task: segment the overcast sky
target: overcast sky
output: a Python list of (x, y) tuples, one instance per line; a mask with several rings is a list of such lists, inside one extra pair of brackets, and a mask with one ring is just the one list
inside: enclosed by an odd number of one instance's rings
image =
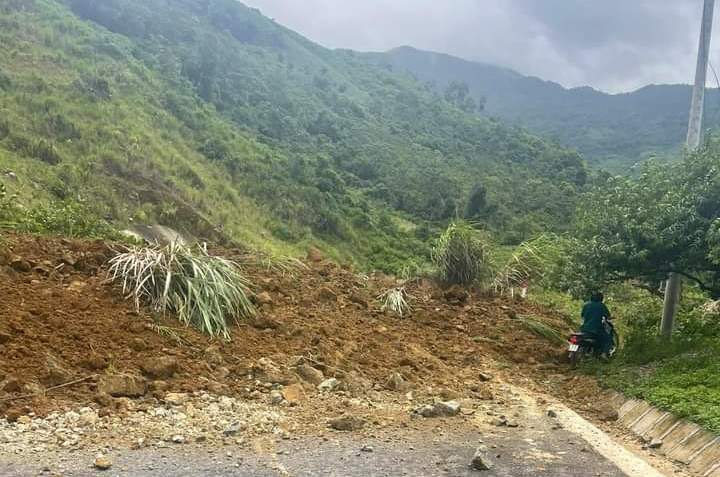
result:
[[(507, 66), (520, 72), (556, 81), (566, 86), (589, 85), (610, 92), (629, 91), (650, 83), (692, 83), (703, 0), (242, 0), (247, 4), (257, 8), (280, 23), (327, 47), (375, 51), (403, 45), (447, 53), (469, 59)], [(720, 43), (710, 57), (720, 73)], [(720, 31), (716, 31), (716, 39), (720, 42)]]

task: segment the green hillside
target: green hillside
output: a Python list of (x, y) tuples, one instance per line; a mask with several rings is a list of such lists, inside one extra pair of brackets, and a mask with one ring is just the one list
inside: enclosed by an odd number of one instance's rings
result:
[(351, 259), (363, 266), (396, 269), (416, 257), (425, 257), (428, 233), (456, 215), (467, 215), (494, 231), (504, 242), (516, 242), (542, 229), (562, 230), (573, 210), (575, 196), (586, 181), (586, 168), (577, 154), (517, 129), (466, 113), (411, 78), (369, 63), (362, 54), (324, 49), (233, 0), (6, 0), (0, 6), (0, 163), (5, 185), (29, 206), (56, 201), (82, 201), (119, 226), (155, 221), (206, 236), (221, 234), (251, 246), (292, 251), (317, 242), (339, 258)]
[[(556, 83), (522, 75), (510, 70), (491, 65), (463, 60), (452, 56), (403, 47), (379, 54), (369, 54), (370, 58), (399, 72), (410, 72), (423, 82), (431, 82), (441, 92), (454, 81), (467, 84), (471, 97), (478, 101), (484, 101), (483, 115), (493, 117), (528, 128), (537, 133), (554, 138), (562, 144), (578, 149), (590, 163), (621, 172), (652, 155), (678, 157), (686, 135), (691, 88), (685, 85), (651, 85), (630, 93), (611, 95), (587, 87), (567, 89)], [(720, 95), (717, 90), (710, 90), (707, 95), (706, 110), (708, 124), (715, 127), (720, 123)]]

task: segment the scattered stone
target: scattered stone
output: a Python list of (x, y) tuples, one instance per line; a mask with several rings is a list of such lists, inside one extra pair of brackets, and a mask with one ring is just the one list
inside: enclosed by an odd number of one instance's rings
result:
[(482, 449), (477, 449), (473, 457), (470, 465), (472, 469), (480, 471), (484, 471), (491, 470), (493, 466), (492, 462), (487, 458)]
[(274, 390), (270, 392), (270, 402), (272, 405), (276, 405), (281, 404), (284, 400), (283, 394), (280, 391)]
[(361, 452), (371, 453), (374, 452), (374, 448), (372, 446), (366, 445), (361, 448)]
[(328, 287), (322, 287), (318, 292), (318, 299), (325, 302), (333, 302), (337, 301), (337, 294), (332, 290)]
[(178, 369), (178, 361), (175, 357), (167, 356), (147, 359), (141, 366), (144, 373), (147, 377), (154, 379), (165, 379), (173, 377)]
[(95, 459), (94, 463), (94, 467), (100, 470), (107, 470), (111, 468), (112, 466), (112, 462), (107, 458), (103, 456), (99, 456)]
[(147, 392), (147, 385), (145, 380), (140, 377), (129, 375), (107, 375), (101, 377), (98, 386), (98, 393), (107, 394), (114, 397), (127, 397), (134, 398), (142, 396)]
[(551, 418), (557, 418), (557, 413), (553, 410), (548, 410), (547, 412), (547, 416)]
[(359, 293), (357, 292), (352, 292), (349, 296), (349, 300), (353, 303), (360, 305), (361, 307), (366, 309), (369, 308), (369, 304), (367, 299)]
[(661, 447), (662, 447), (663, 443), (662, 439), (656, 438), (654, 440), (653, 438), (649, 444), (648, 443), (648, 448), (653, 449), (657, 449)]
[(254, 328), (261, 330), (266, 330), (270, 329), (272, 330), (280, 328), (281, 324), (278, 322), (259, 314), (253, 317), (249, 320), (249, 324)]
[(335, 378), (331, 378), (324, 381), (318, 385), (318, 389), (322, 392), (331, 392), (335, 390), (340, 384), (340, 381)]
[(19, 424), (26, 425), (30, 425), (32, 422), (32, 418), (31, 420), (30, 416), (24, 415), (21, 416), (17, 418), (17, 423)]
[(90, 408), (81, 409), (81, 411), (76, 424), (80, 427), (91, 427), (96, 425), (99, 420), (99, 416), (97, 412)]
[(316, 386), (320, 384), (324, 381), (324, 374), (319, 370), (309, 365), (305, 364), (301, 364), (296, 367), (296, 371), (301, 378), (302, 379)]
[(32, 271), (32, 265), (27, 261), (19, 257), (16, 257), (10, 260), (10, 267), (17, 272), (24, 273), (28, 273)]
[(145, 341), (141, 338), (137, 337), (134, 337), (130, 342), (129, 346), (132, 350), (137, 351), (139, 352), (144, 351), (147, 349), (147, 345)]
[(24, 391), (25, 386), (24, 382), (17, 378), (9, 378), (3, 386), (3, 390), (8, 393), (16, 393)]
[(493, 378), (493, 376), (489, 374), (480, 372), (478, 376), (481, 382), (487, 382), (492, 380)]
[(342, 416), (337, 418), (331, 419), (328, 423), (331, 428), (339, 431), (343, 431), (347, 432), (359, 430), (363, 428), (365, 424), (365, 420), (361, 418), (354, 416)]
[(619, 417), (617, 410), (613, 408), (610, 404), (606, 403), (598, 405), (595, 409), (600, 419), (607, 422), (617, 421)]
[(401, 374), (397, 372), (391, 374), (388, 378), (385, 383), (385, 387), (389, 390), (399, 392), (405, 392), (409, 387), (408, 383), (406, 382)]
[(164, 397), (164, 403), (174, 406), (180, 406), (186, 403), (189, 398), (188, 394), (184, 393), (167, 393)]
[(296, 403), (304, 399), (305, 395), (304, 390), (300, 384), (293, 384), (283, 388), (281, 392), (284, 399), (292, 404)]
[(91, 354), (90, 356), (86, 358), (81, 362), (81, 366), (87, 369), (94, 371), (102, 370), (108, 367), (108, 361), (103, 357), (95, 354)]
[(236, 421), (229, 425), (222, 433), (226, 436), (231, 436), (235, 435), (241, 431), (245, 428), (245, 424), (240, 421)]
[(19, 420), (24, 414), (20, 409), (14, 408), (10, 408), (12, 409), (8, 409), (5, 413), (5, 417), (8, 422), (15, 422)]
[(425, 418), (450, 417), (458, 415), (461, 409), (460, 403), (453, 401), (448, 401), (446, 402), (440, 402), (430, 405), (430, 404), (422, 406), (414, 411)]
[(185, 443), (185, 437), (182, 435), (174, 435), (172, 438), (172, 442), (177, 444), (181, 444)]

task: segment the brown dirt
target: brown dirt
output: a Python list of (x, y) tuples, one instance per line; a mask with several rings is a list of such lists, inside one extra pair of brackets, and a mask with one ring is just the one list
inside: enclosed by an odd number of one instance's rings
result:
[[(458, 393), (492, 400), (495, 384), (478, 379), (481, 372), (513, 378), (519, 364), (541, 377), (564, 370), (557, 362), (562, 350), (526, 330), (515, 320), (518, 315), (538, 316), (564, 329), (565, 323), (531, 304), (472, 294), (468, 298), (445, 292), (426, 280), (407, 285), (414, 310), (404, 319), (381, 312), (374, 298), (393, 283), (386, 277), (362, 277), (327, 261), (312, 261), (294, 277), (270, 271), (252, 263), (246, 269), (263, 299), (258, 318), (234, 326), (231, 342), (213, 341), (167, 317), (154, 316), (146, 310), (138, 313), (116, 288), (106, 283), (104, 264), (114, 253), (107, 243), (10, 235), (2, 236), (6, 251), (0, 258), (0, 412), (15, 416), (32, 412), (41, 415), (99, 401), (94, 406), (111, 410), (122, 406), (123, 400), (97, 398), (98, 378), (104, 374), (122, 373), (142, 376), (143, 365), (168, 355), (178, 359), (179, 372), (164, 381), (150, 381), (149, 402), (169, 391), (203, 391), (255, 399), (264, 382), (279, 372), (284, 382), (301, 382), (294, 368), (299, 362), (308, 364), (345, 383), (347, 395), (356, 396), (382, 389), (392, 373), (400, 373), (417, 395), (451, 396)], [(85, 377), (87, 381), (44, 393), (47, 388)], [(307, 393), (317, 393), (313, 386), (303, 383)], [(28, 262), (32, 271), (15, 271), (27, 268), (18, 261)], [(156, 325), (164, 327), (165, 333), (158, 333)], [(20, 398), (27, 394), (38, 394), (31, 398)], [(274, 367), (260, 358), (272, 360)]]

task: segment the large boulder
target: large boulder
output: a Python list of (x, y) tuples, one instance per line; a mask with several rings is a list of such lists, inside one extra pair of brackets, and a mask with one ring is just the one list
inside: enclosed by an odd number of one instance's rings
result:
[(322, 383), (325, 378), (323, 372), (307, 364), (301, 364), (296, 367), (296, 371), (300, 378), (316, 386)]

